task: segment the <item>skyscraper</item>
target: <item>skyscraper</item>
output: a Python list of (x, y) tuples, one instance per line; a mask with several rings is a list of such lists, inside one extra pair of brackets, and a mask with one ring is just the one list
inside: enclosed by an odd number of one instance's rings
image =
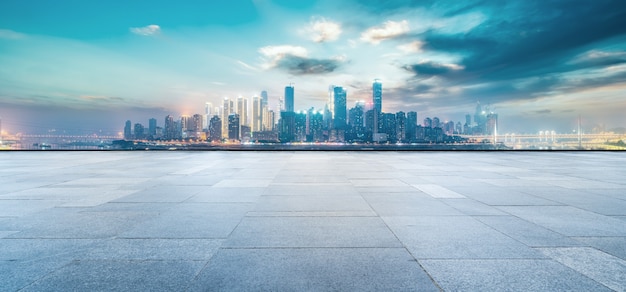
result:
[(253, 132), (257, 132), (261, 131), (262, 127), (262, 101), (260, 97), (256, 96), (255, 95), (252, 99), (252, 116), (251, 131)]
[(263, 106), (267, 106), (268, 104), (268, 95), (267, 91), (263, 90), (262, 92), (261, 90), (261, 101)]
[(375, 79), (372, 86), (373, 98), (374, 119), (374, 123), (373, 127), (374, 133), (383, 132), (382, 127), (382, 120), (381, 122), (382, 114), (382, 84), (379, 79)]
[(239, 115), (235, 113), (231, 113), (228, 117), (228, 121), (227, 125), (228, 129), (228, 139), (231, 140), (240, 140), (240, 119)]
[(333, 129), (345, 129), (346, 125), (347, 117), (347, 105), (346, 107), (347, 99), (347, 95), (346, 90), (338, 86), (333, 88), (333, 111), (334, 109), (333, 118)]
[(379, 79), (375, 79), (372, 86), (373, 86), (373, 99), (374, 109), (379, 113), (383, 112), (382, 111), (382, 84), (380, 80)]
[(222, 138), (222, 121), (218, 115), (215, 115), (210, 119), (209, 124), (209, 140), (214, 141), (220, 141)]
[(417, 112), (411, 111), (407, 113), (406, 134), (406, 139), (407, 141), (411, 141), (415, 140), (416, 135), (417, 119)]
[(228, 139), (229, 137), (228, 133), (229, 131), (228, 123), (229, 119), (229, 115), (234, 112), (233, 103), (228, 97), (225, 97), (223, 101), (222, 112), (221, 111), (222, 117), (221, 116), (222, 124), (222, 138), (224, 139)]
[(124, 133), (124, 139), (127, 140), (132, 140), (133, 136), (132, 138), (131, 126), (131, 122), (132, 121), (128, 120), (125, 122)]
[(294, 112), (294, 88), (293, 84), (291, 84), (285, 87), (285, 89), (284, 102), (285, 100), (285, 111), (290, 112)]
[(148, 135), (152, 138), (156, 137), (157, 131), (157, 121), (155, 118), (151, 118), (150, 120), (149, 118), (149, 126)]
[(237, 100), (237, 113), (239, 116), (241, 125), (248, 125), (248, 99), (240, 96)]

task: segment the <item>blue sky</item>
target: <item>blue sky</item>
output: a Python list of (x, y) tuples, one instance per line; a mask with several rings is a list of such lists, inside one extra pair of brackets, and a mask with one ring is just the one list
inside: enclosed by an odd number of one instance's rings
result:
[(462, 121), (466, 113), (473, 113), (477, 100), (498, 112), (502, 131), (533, 132), (552, 129), (562, 132), (574, 129), (579, 114), (588, 126), (599, 124), (609, 128), (626, 126), (626, 1), (521, 1), (349, 0), (289, 1), (285, 0), (225, 1), (90, 1), (44, 1), (2, 0), (0, 4), (0, 113), (5, 131), (43, 131), (54, 128), (88, 132), (118, 132), (126, 119), (147, 124), (147, 118), (154, 117), (161, 123), (166, 114), (176, 115), (202, 113), (205, 101), (217, 105), (225, 97), (252, 96), (266, 89), (275, 108), (286, 84), (295, 83), (295, 109), (323, 108), (330, 84), (345, 86), (350, 107), (358, 100), (371, 100), (371, 81), (379, 77), (383, 83), (383, 111), (418, 111), (418, 119), (437, 116), (442, 120)]

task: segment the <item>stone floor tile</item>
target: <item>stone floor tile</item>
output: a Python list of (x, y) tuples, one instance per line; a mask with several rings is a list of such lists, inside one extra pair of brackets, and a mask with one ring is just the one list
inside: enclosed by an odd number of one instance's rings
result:
[(616, 291), (626, 291), (626, 261), (593, 248), (585, 247), (565, 247), (563, 248), (542, 248), (538, 249), (543, 253), (564, 265)]
[(426, 271), (444, 291), (612, 291), (606, 287), (556, 262), (549, 260), (527, 259), (478, 259), (474, 260), (423, 260), (419, 261)]
[(223, 249), (219, 251), (190, 287), (190, 291), (438, 291), (438, 289), (406, 250), (401, 248), (305, 248), (297, 249)]
[(250, 248), (287, 247), (401, 247), (400, 243), (380, 218), (376, 217), (245, 217), (233, 232), (224, 244), (225, 247)]

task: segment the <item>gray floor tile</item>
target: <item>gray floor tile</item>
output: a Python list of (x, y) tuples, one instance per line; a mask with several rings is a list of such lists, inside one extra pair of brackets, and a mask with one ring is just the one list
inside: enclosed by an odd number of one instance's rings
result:
[(459, 199), (445, 199), (439, 200), (442, 202), (454, 208), (460, 212), (465, 215), (487, 215), (491, 216), (502, 215), (508, 215), (495, 207), (482, 203), (472, 199), (461, 198)]
[(561, 234), (513, 216), (476, 216), (475, 219), (531, 247), (554, 246), (580, 246), (580, 243)]
[(120, 238), (179, 238), (196, 239), (200, 238), (213, 239), (226, 238), (239, 223), (244, 215), (252, 206), (246, 203), (187, 203), (177, 205), (163, 213), (134, 227), (133, 229), (120, 234)]
[(113, 202), (136, 202), (140, 203), (145, 202), (171, 202), (173, 203), (182, 202), (190, 198), (194, 195), (200, 192), (209, 186), (155, 186), (148, 189), (136, 192), (132, 194), (112, 201)]
[(608, 288), (560, 264), (550, 260), (511, 259), (487, 260), (419, 260), (422, 266), (440, 286), (445, 291), (611, 291)]
[(250, 248), (255, 247), (259, 248), (264, 247), (401, 247), (400, 243), (379, 217), (246, 217), (237, 227), (229, 238), (224, 244), (225, 247), (245, 247)]
[(538, 225), (557, 232), (567, 236), (626, 236), (626, 222), (569, 206), (501, 206), (500, 209), (506, 212)]
[(365, 193), (362, 195), (379, 216), (421, 216), (438, 215), (442, 216), (453, 215), (462, 215), (462, 213), (455, 209), (421, 192), (415, 192), (411, 193)]
[(260, 197), (254, 209), (255, 212), (324, 212), (347, 211), (373, 211), (363, 197), (358, 195), (310, 195), (288, 196), (270, 196), (266, 195)]
[(382, 217), (400, 240), (417, 259), (475, 259), (498, 258), (545, 258), (541, 254), (501, 233), (468, 216), (422, 216), (418, 217)]
[(323, 249), (308, 248), (304, 249), (221, 249), (191, 286), (191, 291), (355, 291), (439, 291), (427, 275), (404, 248), (345, 248), (339, 249), (327, 248)]
[(23, 289), (23, 291), (137, 291), (179, 291), (188, 285), (197, 273), (206, 265), (206, 261), (149, 261), (145, 260), (137, 261), (99, 261), (86, 260), (84, 261), (75, 261), (57, 270)]
[(223, 239), (185, 239), (181, 238), (169, 239), (135, 239), (116, 238), (99, 242), (91, 246), (80, 255), (80, 259), (85, 260), (187, 260), (209, 260), (222, 244)]
[(626, 291), (626, 261), (592, 248), (584, 247), (567, 247), (565, 248), (542, 248), (538, 250), (564, 265), (616, 291)]
[(626, 237), (574, 237), (573, 239), (578, 241), (584, 244), (595, 248), (604, 252), (612, 255), (622, 259), (622, 260), (626, 260)]

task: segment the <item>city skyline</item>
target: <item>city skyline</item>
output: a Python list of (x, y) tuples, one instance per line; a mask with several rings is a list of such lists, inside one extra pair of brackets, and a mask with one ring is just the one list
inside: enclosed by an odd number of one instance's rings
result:
[(288, 83), (297, 87), (294, 110), (323, 109), (328, 101), (328, 86), (332, 84), (346, 89), (348, 107), (359, 100), (372, 100), (372, 80), (380, 79), (384, 84), (382, 112), (415, 111), (420, 117), (437, 116), (442, 120), (461, 121), (477, 101), (494, 106), (500, 115), (499, 126), (503, 131), (534, 132), (541, 130), (572, 131), (581, 115), (587, 127), (597, 124), (609, 129), (626, 126), (624, 101), (626, 93), (626, 4), (619, 1), (597, 1), (574, 6), (568, 1), (506, 1), (472, 1), (460, 3), (397, 0), (381, 2), (364, 0), (334, 1), (231, 1), (217, 5), (200, 2), (188, 2), (184, 5), (160, 1), (126, 3), (121, 1), (91, 2), (59, 1), (55, 2), (6, 0), (0, 3), (0, 114), (5, 130), (27, 129), (40, 131), (59, 129), (120, 132), (121, 124), (130, 117), (142, 120), (169, 115), (190, 115), (201, 113), (206, 101), (218, 106), (224, 97), (251, 99), (266, 90), (271, 108), (276, 109)]

